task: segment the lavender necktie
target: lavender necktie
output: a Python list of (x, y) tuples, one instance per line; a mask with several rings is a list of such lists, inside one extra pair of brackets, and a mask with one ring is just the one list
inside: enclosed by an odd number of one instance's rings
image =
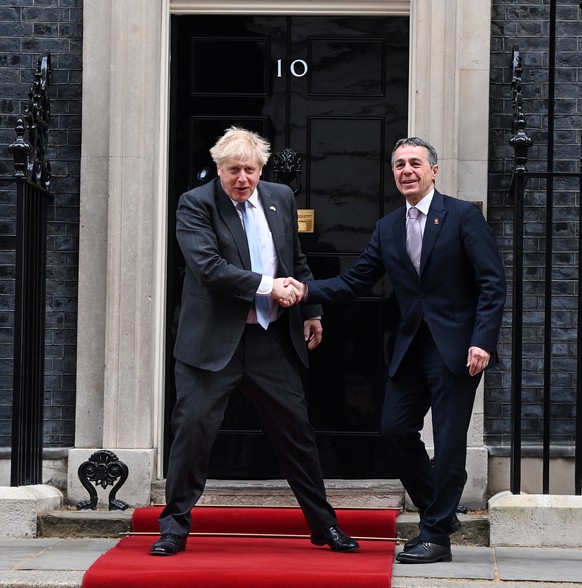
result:
[[(263, 274), (263, 268), (262, 259), (259, 241), (257, 237), (257, 227), (253, 224), (252, 217), (247, 211), (249, 204), (248, 202), (240, 202), (237, 205), (242, 214), (243, 225), (247, 238), (251, 260), (251, 266), (253, 271), (258, 273)], [(255, 307), (258, 323), (265, 329), (267, 329), (270, 321), (270, 311), (269, 298), (266, 296), (255, 296)]]
[(407, 233), (406, 245), (408, 253), (417, 273), (419, 273), (422, 244), (422, 237), (421, 226), (419, 218), (419, 211), (416, 207), (411, 207), (408, 212)]

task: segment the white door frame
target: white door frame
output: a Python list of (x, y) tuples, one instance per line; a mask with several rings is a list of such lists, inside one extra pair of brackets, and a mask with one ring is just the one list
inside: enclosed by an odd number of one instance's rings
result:
[[(76, 437), (74, 450), (101, 448), (128, 451), (146, 476), (161, 477), (163, 426), (166, 303), (165, 294), (166, 270), (170, 28), (170, 14), (314, 14), (410, 15), (410, 46), (409, 133), (425, 137), (435, 145), (440, 156), (439, 189), (451, 195), (482, 202), (485, 210), (487, 185), (490, 1), (469, 3), (458, 0), (285, 0), (123, 0), (84, 0), (83, 98), (81, 179)], [(479, 396), (475, 407), (470, 446), (482, 450), (483, 395)]]

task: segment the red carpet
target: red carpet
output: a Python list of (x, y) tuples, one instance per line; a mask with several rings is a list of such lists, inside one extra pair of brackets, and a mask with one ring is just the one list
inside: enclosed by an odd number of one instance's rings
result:
[[(338, 588), (390, 588), (395, 543), (387, 541), (374, 541), (373, 537), (395, 537), (397, 510), (385, 509), (379, 510), (337, 509), (340, 527), (353, 537), (362, 537), (359, 552), (344, 554), (331, 552), (327, 546), (317, 547), (311, 544), (309, 538), (190, 536), (185, 552), (171, 557), (154, 557), (149, 555), (149, 549), (157, 535), (135, 535), (122, 539), (118, 545), (98, 559), (83, 577), (83, 588), (191, 588)], [(290, 535), (309, 535), (309, 529), (299, 508), (209, 507), (196, 506), (193, 512), (192, 533), (204, 533)], [(162, 507), (136, 509), (132, 519), (132, 533), (150, 532), (159, 533), (157, 520)]]

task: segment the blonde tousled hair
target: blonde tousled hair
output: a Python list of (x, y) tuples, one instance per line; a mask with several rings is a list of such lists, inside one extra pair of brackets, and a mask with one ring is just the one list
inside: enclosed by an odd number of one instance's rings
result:
[(230, 126), (209, 151), (215, 164), (219, 167), (228, 160), (245, 161), (250, 160), (258, 162), (262, 167), (267, 164), (270, 154), (270, 143), (256, 133), (240, 127)]

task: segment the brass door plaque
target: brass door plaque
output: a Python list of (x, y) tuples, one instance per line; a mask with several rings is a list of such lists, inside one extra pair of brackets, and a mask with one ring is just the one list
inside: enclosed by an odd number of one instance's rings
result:
[(298, 233), (314, 233), (314, 209), (298, 209)]

